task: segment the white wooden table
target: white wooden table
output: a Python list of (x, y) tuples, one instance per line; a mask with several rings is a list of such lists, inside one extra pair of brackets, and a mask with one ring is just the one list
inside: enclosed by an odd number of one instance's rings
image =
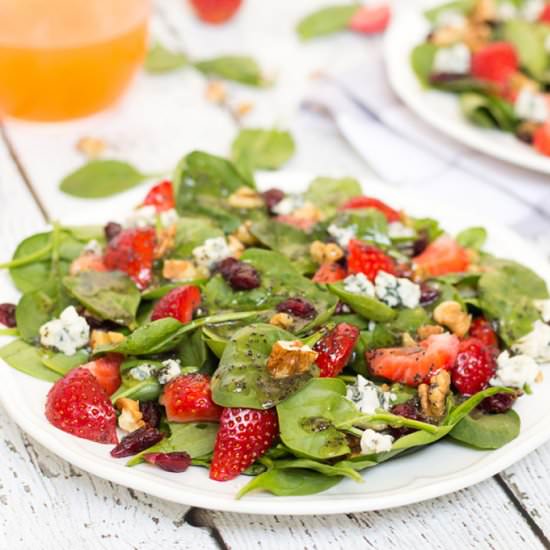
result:
[[(386, 511), (334, 516), (298, 517), (257, 516), (215, 512), (172, 504), (107, 482), (70, 466), (23, 434), (0, 406), (0, 549), (98, 549), (231, 548), (235, 549), (414, 548), (550, 548), (550, 481), (548, 477), (549, 443), (503, 473), (469, 489), (420, 504)], [(59, 125), (34, 125), (6, 121), (0, 142), (0, 235), (11, 250), (21, 238), (41, 227), (43, 221), (81, 212), (88, 217), (125, 204), (129, 207), (142, 198), (144, 187), (107, 201), (82, 202), (62, 195), (56, 190), (60, 178), (84, 160), (74, 148), (78, 139), (85, 136), (101, 137), (110, 144), (110, 155), (131, 160), (148, 171), (168, 169), (184, 153), (196, 147), (225, 155), (238, 126), (226, 107), (215, 106), (204, 99), (206, 80), (190, 69), (162, 77), (139, 76), (131, 92), (119, 106), (106, 113), (85, 120)], [(232, 24), (220, 29), (208, 29), (195, 22), (181, 0), (157, 1), (153, 32), (169, 45), (178, 45), (197, 58), (222, 53), (251, 53), (279, 79), (276, 87), (262, 92), (230, 85), (230, 105), (252, 100), (255, 109), (241, 121), (246, 125), (290, 127), (296, 139), (299, 151), (287, 168), (318, 174), (364, 175), (369, 170), (327, 124), (297, 110), (310, 74), (320, 69), (347, 69), (368, 53), (369, 40), (346, 35), (327, 39), (310, 45), (298, 45), (292, 30), (295, 20), (318, 6), (316, 0), (245, 1), (245, 7)]]

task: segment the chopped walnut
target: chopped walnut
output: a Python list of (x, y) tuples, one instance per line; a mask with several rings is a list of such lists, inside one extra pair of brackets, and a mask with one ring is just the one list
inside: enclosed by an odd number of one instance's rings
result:
[(267, 363), (267, 367), (272, 377), (278, 379), (301, 374), (307, 372), (316, 359), (318, 354), (308, 346), (298, 341), (277, 341), (273, 346)]
[(239, 118), (243, 117), (250, 113), (254, 107), (254, 103), (251, 101), (245, 100), (237, 103), (233, 111), (236, 117)]
[(221, 81), (213, 80), (209, 81), (206, 87), (205, 94), (207, 101), (214, 103), (220, 104), (225, 101), (227, 96), (227, 92), (225, 84)]
[(228, 246), (233, 256), (238, 259), (242, 254), (244, 252), (245, 248), (242, 242), (237, 238), (233, 235), (229, 235), (227, 239), (228, 241)]
[(540, 370), (539, 369), (535, 378), (535, 382), (538, 383), (542, 383), (544, 379), (544, 373)]
[(310, 254), (315, 262), (319, 264), (330, 263), (335, 263), (344, 257), (344, 251), (335, 243), (324, 243), (316, 239), (310, 246)]
[(405, 347), (416, 347), (417, 345), (416, 341), (412, 337), (408, 332), (406, 332), (402, 334), (402, 345)]
[(242, 224), (238, 228), (233, 235), (237, 239), (245, 246), (251, 246), (257, 244), (259, 241), (250, 231), (253, 224), (249, 219)]
[(242, 186), (228, 198), (229, 205), (235, 208), (249, 209), (258, 208), (264, 206), (264, 201), (261, 195), (253, 189), (246, 186)]
[(310, 220), (315, 222), (322, 221), (323, 217), (322, 213), (319, 208), (310, 203), (305, 203), (302, 207), (295, 209), (292, 213), (292, 217), (305, 220)]
[(126, 337), (122, 334), (114, 331), (105, 331), (95, 329), (91, 331), (90, 342), (90, 346), (94, 352), (99, 346), (116, 344), (120, 343), (125, 340)]
[(478, 23), (482, 23), (492, 21), (497, 18), (497, 6), (495, 0), (477, 0), (474, 6), (470, 16), (471, 21)]
[(445, 332), (444, 328), (438, 325), (423, 325), (417, 329), (417, 333), (420, 339), (425, 339), (429, 337), (429, 336), (441, 334)]
[(270, 324), (286, 330), (291, 328), (294, 324), (294, 320), (292, 316), (286, 313), (277, 313), (270, 318)]
[(166, 259), (163, 263), (163, 269), (162, 274), (164, 278), (173, 281), (181, 281), (197, 279), (208, 275), (194, 265), (193, 261), (187, 260)]
[(451, 381), (449, 372), (445, 370), (441, 370), (430, 378), (430, 384), (422, 384), (418, 386), (418, 391), (422, 412), (427, 417), (435, 419), (439, 419), (443, 417), (446, 411), (446, 398), (450, 391), (450, 383)]
[(107, 146), (106, 142), (102, 139), (90, 137), (84, 137), (79, 139), (76, 145), (77, 150), (82, 153), (86, 156), (91, 159), (95, 159), (101, 156), (105, 150)]
[(466, 335), (470, 327), (472, 318), (468, 313), (464, 311), (459, 303), (455, 301), (445, 301), (438, 305), (433, 312), (433, 318), (437, 323), (450, 329), (452, 333), (460, 338)]
[(176, 228), (175, 224), (167, 227), (158, 232), (157, 243), (155, 250), (155, 258), (159, 259), (165, 256), (168, 252), (174, 248), (175, 244)]
[(139, 407), (139, 402), (135, 400), (127, 398), (120, 398), (116, 400), (115, 405), (121, 412), (118, 418), (118, 426), (123, 430), (127, 432), (132, 432), (146, 425)]

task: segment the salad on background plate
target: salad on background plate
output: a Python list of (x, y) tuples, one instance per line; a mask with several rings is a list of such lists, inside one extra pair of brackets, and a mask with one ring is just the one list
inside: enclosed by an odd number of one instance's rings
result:
[(23, 239), (5, 266), (22, 297), (17, 304), (0, 304), (0, 320), (16, 338), (0, 349), (0, 357), (8, 366), (51, 384), (43, 415), (59, 430), (104, 445), (106, 453), (132, 467), (139, 465), (192, 476), (195, 467), (208, 468), (210, 479), (223, 482), (243, 474), (251, 477), (238, 496), (260, 489), (282, 497), (322, 492), (346, 478), (362, 482), (361, 471), (443, 440), (481, 450), (499, 449), (518, 436), (521, 422), (513, 407), (518, 399), (527, 400), (542, 376), (540, 364), (550, 360), (550, 301), (545, 281), (530, 269), (514, 261), (498, 258), (482, 250), (487, 232), (479, 226), (448, 235), (436, 219), (414, 217), (364, 193), (353, 178), (315, 178), (304, 193), (286, 193), (276, 187), (259, 193), (253, 180), (225, 159), (195, 150), (184, 158), (171, 180), (158, 183), (124, 221), (106, 221), (105, 226), (66, 226), (54, 223), (50, 230)]

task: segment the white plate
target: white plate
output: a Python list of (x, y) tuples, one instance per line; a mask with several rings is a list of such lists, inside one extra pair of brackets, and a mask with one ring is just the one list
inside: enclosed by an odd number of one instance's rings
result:
[(450, 93), (424, 89), (420, 84), (411, 66), (410, 55), (414, 47), (425, 40), (429, 26), (423, 15), (424, 8), (442, 4), (443, 0), (425, 0), (421, 2), (412, 2), (399, 8), (385, 38), (385, 58), (389, 79), (394, 91), (409, 108), (431, 125), (455, 139), (477, 150), (505, 161), (530, 169), (550, 174), (550, 158), (540, 155), (531, 147), (522, 143), (512, 135), (500, 131), (479, 128), (467, 121), (460, 111), (458, 98)]
[[(124, 466), (126, 459), (114, 460), (109, 455), (110, 447), (71, 436), (49, 425), (43, 413), (46, 394), (50, 385), (20, 373), (3, 364), (0, 398), (14, 420), (28, 433), (51, 451), (80, 468), (113, 482), (175, 502), (212, 509), (261, 514), (310, 514), (345, 513), (381, 509), (413, 503), (455, 491), (483, 480), (509, 466), (550, 438), (550, 376), (535, 388), (534, 395), (520, 399), (517, 408), (522, 420), (521, 436), (500, 450), (489, 452), (472, 450), (450, 442), (442, 442), (411, 455), (388, 462), (365, 473), (364, 484), (346, 480), (323, 494), (300, 497), (275, 497), (265, 493), (251, 494), (237, 501), (233, 496), (251, 478), (243, 477), (224, 483), (210, 481), (205, 469), (193, 468), (182, 474), (170, 474), (145, 464), (130, 469)], [(451, 233), (472, 225), (486, 225), (490, 234), (488, 249), (501, 256), (511, 258), (530, 266), (550, 282), (550, 267), (535, 248), (504, 227), (454, 210), (452, 206), (438, 205), (400, 191), (396, 192), (375, 181), (370, 180), (363, 183), (369, 194), (377, 196), (416, 216), (437, 216)], [(306, 175), (278, 173), (261, 178), (262, 187), (278, 186), (290, 191), (302, 190), (311, 179)], [(3, 288), (10, 285), (4, 272)], [(106, 222), (105, 219), (86, 222)]]

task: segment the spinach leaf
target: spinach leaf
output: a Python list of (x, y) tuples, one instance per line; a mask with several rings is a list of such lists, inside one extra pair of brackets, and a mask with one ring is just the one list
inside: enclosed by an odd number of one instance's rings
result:
[(32, 346), (21, 340), (15, 340), (0, 348), (0, 359), (2, 359), (11, 367), (24, 373), (44, 381), (50, 382), (54, 382), (61, 378), (60, 374), (49, 368), (43, 363), (40, 352), (36, 347)]
[(484, 128), (498, 128), (507, 132), (513, 132), (517, 125), (517, 119), (514, 111), (512, 105), (502, 99), (492, 95), (471, 92), (467, 92), (460, 95), (460, 107), (465, 117), (473, 123)]
[(430, 218), (411, 218), (410, 220), (412, 224), (413, 229), (418, 233), (422, 234), (426, 234), (430, 243), (443, 233), (443, 231), (439, 224), (437, 220)]
[(309, 40), (316, 37), (323, 36), (347, 29), (349, 23), (352, 17), (360, 7), (357, 3), (351, 5), (329, 6), (316, 11), (302, 19), (297, 26), (296, 30), (301, 40)]
[(152, 176), (143, 173), (128, 163), (116, 160), (91, 160), (73, 172), (63, 178), (60, 184), (60, 190), (65, 193), (80, 198), (101, 198), (111, 196), (122, 192), (134, 187)]
[(222, 56), (215, 58), (201, 61), (194, 63), (195, 68), (207, 76), (213, 76), (241, 83), (246, 85), (258, 87), (265, 86), (269, 83), (265, 79), (259, 66), (255, 60), (248, 56)]
[(152, 376), (143, 380), (137, 380), (127, 374), (123, 374), (121, 378), (121, 384), (115, 393), (111, 395), (110, 399), (114, 404), (120, 398), (128, 398), (139, 401), (148, 401), (157, 400), (162, 391), (162, 387), (156, 378)]
[(187, 333), (178, 344), (177, 353), (179, 359), (182, 367), (194, 366), (199, 368), (203, 366), (208, 359), (208, 349), (203, 338), (202, 330), (198, 329), (193, 332)]
[(85, 271), (73, 276), (67, 276), (63, 278), (63, 284), (70, 294), (90, 311), (102, 319), (110, 320), (123, 325), (129, 326), (134, 323), (141, 296), (139, 291), (134, 283), (126, 274), (117, 271), (109, 272), (103, 272)]
[(487, 231), (482, 227), (472, 227), (462, 231), (456, 236), (456, 240), (460, 246), (476, 250), (480, 250), (486, 242), (487, 236)]
[(62, 376), (66, 375), (70, 370), (87, 362), (89, 355), (85, 350), (78, 350), (75, 354), (68, 356), (62, 353), (54, 353), (50, 351), (41, 351), (41, 358), (42, 362), (46, 367)]
[(179, 218), (176, 224), (176, 232), (174, 248), (169, 257), (178, 258), (187, 258), (192, 256), (192, 252), (194, 248), (203, 244), (206, 239), (219, 237), (224, 235), (224, 232), (214, 223), (210, 219), (197, 217), (193, 218), (189, 217)]
[(399, 311), (395, 320), (391, 324), (391, 329), (395, 332), (397, 336), (405, 332), (407, 332), (414, 335), (419, 328), (424, 325), (431, 324), (431, 318), (423, 307), (418, 307), (413, 309), (403, 309)]
[(325, 224), (329, 223), (341, 227), (354, 227), (357, 238), (374, 244), (383, 248), (392, 244), (388, 234), (388, 223), (386, 217), (378, 210), (371, 208), (365, 209), (360, 209), (338, 213), (335, 217), (329, 220)]
[(430, 78), (435, 58), (438, 48), (436, 45), (427, 42), (418, 45), (412, 50), (410, 59), (413, 70), (421, 84), (427, 88), (430, 84)]
[(510, 410), (505, 413), (487, 415), (479, 414), (475, 415), (472, 413), (464, 417), (449, 433), (450, 437), (460, 442), (479, 449), (498, 449), (511, 441), (517, 437), (520, 431), (520, 419), (515, 411)]
[(365, 295), (361, 295), (349, 292), (345, 290), (343, 283), (328, 284), (327, 286), (330, 291), (337, 296), (354, 311), (367, 319), (375, 321), (384, 322), (390, 321), (396, 317), (397, 312), (376, 298)]
[(170, 50), (158, 42), (155, 42), (150, 48), (147, 54), (144, 64), (145, 71), (152, 74), (158, 74), (170, 72), (178, 69), (188, 64), (187, 56), (183, 53)]
[(128, 461), (127, 466), (133, 466), (142, 462), (144, 454), (152, 452), (186, 452), (192, 458), (202, 457), (209, 454), (213, 451), (218, 427), (218, 423), (195, 422), (190, 423), (168, 423), (170, 435), (155, 445), (136, 455)]
[(342, 462), (332, 465), (310, 459), (300, 458), (293, 458), (274, 461), (272, 465), (275, 469), (304, 469), (316, 471), (330, 477), (334, 476), (347, 477), (359, 482), (363, 481), (362, 477), (358, 474), (356, 469), (342, 463)]
[(212, 397), (216, 404), (226, 407), (243, 407), (259, 409), (266, 409), (272, 407), (300, 389), (317, 371), (314, 366), (307, 372), (299, 375), (283, 378), (274, 378), (267, 369), (267, 361), (273, 345), (280, 340), (295, 340), (294, 336), (288, 332), (269, 324), (253, 324), (237, 331), (225, 348), (217, 370), (211, 381)]
[(320, 209), (326, 217), (335, 214), (338, 207), (342, 205), (350, 199), (362, 195), (362, 190), (358, 181), (353, 178), (340, 178), (318, 177), (312, 181), (304, 195), (305, 200), (312, 203)]

